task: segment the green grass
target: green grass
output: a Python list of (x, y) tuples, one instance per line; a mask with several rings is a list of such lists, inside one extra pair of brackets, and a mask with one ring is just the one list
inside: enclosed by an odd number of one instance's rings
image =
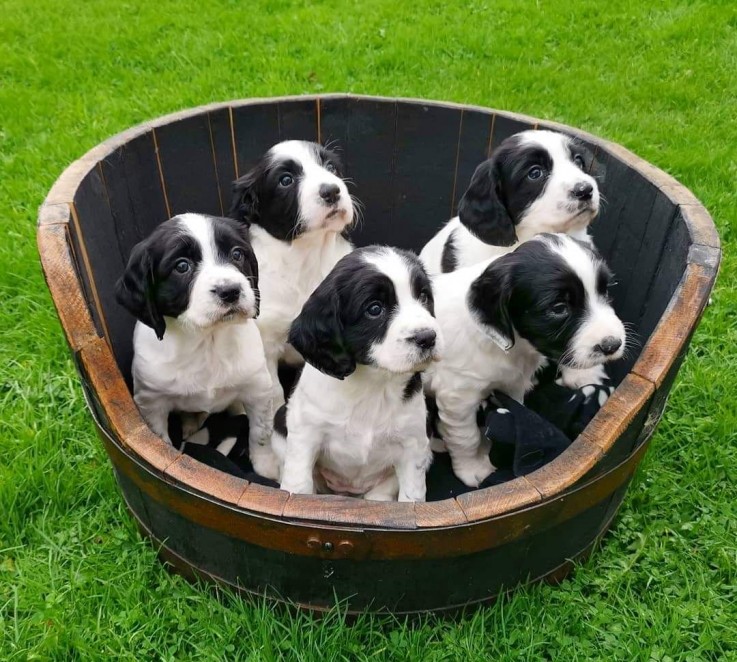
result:
[[(566, 0), (459, 2), (290, 2), (286, 0), (170, 2), (0, 0), (0, 338), (0, 659), (275, 659), (281, 655), (302, 660), (377, 658), (431, 660), (545, 659), (696, 660), (737, 659), (737, 414), (733, 403), (737, 385), (737, 264), (733, 259), (737, 210), (737, 9), (733, 2), (570, 2)], [(560, 587), (533, 586), (457, 620), (428, 617), (412, 623), (366, 616), (348, 624), (338, 610), (322, 621), (222, 594), (219, 598), (166, 573), (137, 533), (123, 508), (108, 461), (95, 435), (38, 264), (34, 237), (36, 209), (64, 166), (113, 133), (160, 114), (216, 100), (330, 91), (425, 97), (488, 105), (566, 122), (621, 143), (678, 177), (708, 206), (719, 227), (726, 255), (713, 303), (699, 329), (649, 453), (630, 490), (616, 524), (597, 553)]]

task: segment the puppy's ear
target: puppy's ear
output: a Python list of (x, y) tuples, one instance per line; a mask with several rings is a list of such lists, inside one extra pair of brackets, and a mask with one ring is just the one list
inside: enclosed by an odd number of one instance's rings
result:
[(485, 270), (471, 285), (468, 295), (468, 304), (472, 313), (489, 337), (500, 347), (506, 351), (512, 348), (514, 344), (514, 330), (510, 314), (509, 307), (512, 290), (512, 271), (514, 260), (511, 254), (500, 257), (489, 265)]
[(258, 220), (258, 203), (257, 186), (261, 173), (261, 169), (257, 166), (243, 176), (233, 182), (233, 197), (231, 207), (229, 211), (229, 216), (235, 219), (246, 223), (250, 225)]
[(154, 267), (148, 241), (143, 241), (135, 246), (130, 256), (125, 272), (116, 284), (115, 290), (116, 300), (141, 322), (154, 329), (159, 341), (163, 338), (166, 326), (163, 315), (159, 311), (155, 300), (154, 283)]
[(498, 164), (492, 159), (486, 161), (478, 166), (474, 173), (469, 186), (459, 202), (458, 212), (461, 223), (473, 234), (487, 244), (499, 246), (511, 246), (517, 242), (514, 223), (504, 203), (501, 193), (501, 183), (498, 172)]
[(345, 344), (339, 308), (339, 298), (332, 284), (324, 280), (308, 299), (299, 315), (291, 325), (288, 340), (302, 355), (306, 361), (324, 373), (341, 380), (355, 371), (356, 361)]

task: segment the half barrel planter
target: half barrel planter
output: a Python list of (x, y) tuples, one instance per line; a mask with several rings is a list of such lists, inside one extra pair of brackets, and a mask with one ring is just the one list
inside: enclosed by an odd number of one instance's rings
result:
[[(668, 175), (618, 145), (567, 126), (480, 107), (417, 100), (336, 95), (253, 99), (203, 106), (144, 123), (103, 142), (67, 168), (51, 190), (39, 212), (38, 244), (45, 276), (97, 427), (129, 511), (163, 558), (179, 572), (312, 609), (325, 609), (342, 600), (349, 611), (386, 610), (398, 613), (449, 609), (488, 600), (514, 586), (543, 578), (560, 580), (610, 526), (661, 415), (669, 392), (714, 284), (721, 255), (719, 238), (709, 215), (693, 194)], [(560, 457), (529, 476), (446, 500), (424, 503), (381, 503), (341, 497), (293, 495), (226, 475), (177, 452), (149, 430), (135, 406), (130, 389), (133, 319), (115, 302), (113, 289), (133, 246), (166, 218), (188, 210), (221, 215), (229, 206), (231, 183), (273, 144), (284, 139), (336, 140), (368, 217), (352, 236), (357, 245), (383, 243), (419, 250), (444, 220), (451, 217), (474, 169), (509, 135), (529, 128), (549, 128), (577, 136), (595, 152), (594, 173), (608, 202), (592, 227), (595, 242), (616, 274), (615, 308), (641, 339), (640, 349), (615, 369), (616, 390), (586, 429)]]

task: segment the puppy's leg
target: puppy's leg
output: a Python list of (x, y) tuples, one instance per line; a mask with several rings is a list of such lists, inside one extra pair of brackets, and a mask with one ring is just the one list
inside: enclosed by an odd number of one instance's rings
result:
[(477, 487), (489, 475), (495, 470), (488, 457), (481, 448), (481, 436), (476, 420), (476, 412), (480, 403), (475, 399), (469, 402), (462, 402), (455, 398), (444, 399), (438, 396), (437, 401), (439, 413), (438, 428), (450, 455), (454, 473), (463, 483), (470, 487)]
[(398, 478), (395, 472), (389, 477), (380, 483), (366, 493), (363, 497), (366, 500), (383, 501), (396, 501), (400, 490)]
[(415, 440), (411, 439), (395, 464), (395, 468), (398, 481), (398, 502), (425, 501), (426, 493), (426, 474), (432, 460), (432, 454), (430, 448), (430, 442), (425, 434)]
[(278, 481), (280, 472), (280, 463), (271, 446), (271, 439), (273, 432), (273, 417), (271, 381), (267, 370), (256, 374), (247, 387), (247, 394), (243, 397), (242, 404), (249, 421), (249, 456), (254, 469), (259, 475)]
[(313, 472), (321, 444), (320, 435), (312, 433), (307, 429), (290, 421), (285, 458), (282, 474), (281, 489), (298, 494), (315, 494), (315, 486)]
[(173, 445), (168, 433), (168, 422), (169, 410), (163, 409), (155, 409), (151, 410), (141, 410), (144, 418), (153, 432), (159, 435), (164, 441), (170, 445)]
[(278, 375), (278, 365), (282, 350), (282, 345), (274, 346), (273, 344), (269, 345), (265, 343), (264, 349), (265, 353), (266, 365), (271, 381), (270, 391), (272, 399), (273, 412), (277, 411), (285, 402), (285, 396)]
[(134, 396), (134, 400), (141, 414), (151, 430), (162, 438), (168, 444), (172, 445), (171, 439), (168, 433), (168, 418), (172, 409), (167, 398), (158, 395), (149, 389), (138, 391)]

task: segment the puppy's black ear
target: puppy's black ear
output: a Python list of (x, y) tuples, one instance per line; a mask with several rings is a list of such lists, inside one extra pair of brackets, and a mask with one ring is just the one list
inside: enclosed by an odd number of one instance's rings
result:
[(261, 175), (261, 169), (257, 166), (233, 183), (233, 197), (231, 207), (229, 211), (229, 216), (235, 219), (246, 223), (250, 225), (258, 220), (258, 202), (257, 187), (258, 181)]
[(343, 336), (343, 329), (340, 317), (338, 294), (328, 279), (317, 288), (306, 302), (301, 312), (291, 325), (288, 340), (302, 355), (306, 361), (324, 373), (341, 380), (355, 371), (356, 361), (346, 346)]
[(514, 256), (510, 254), (501, 257), (490, 264), (484, 271), (471, 285), (468, 295), (468, 304), (472, 313), (487, 333), (496, 344), (506, 351), (514, 346), (514, 330), (509, 309), (512, 287)]
[(459, 202), (458, 212), (461, 223), (473, 234), (487, 244), (499, 246), (511, 246), (518, 241), (515, 231), (514, 223), (503, 201), (497, 163), (492, 159), (484, 162), (477, 167), (472, 177), (470, 185)]
[(154, 267), (148, 241), (143, 241), (135, 246), (130, 256), (125, 272), (116, 284), (115, 290), (116, 300), (141, 322), (154, 329), (159, 341), (163, 338), (166, 326), (163, 315), (158, 310), (155, 298), (154, 283)]

